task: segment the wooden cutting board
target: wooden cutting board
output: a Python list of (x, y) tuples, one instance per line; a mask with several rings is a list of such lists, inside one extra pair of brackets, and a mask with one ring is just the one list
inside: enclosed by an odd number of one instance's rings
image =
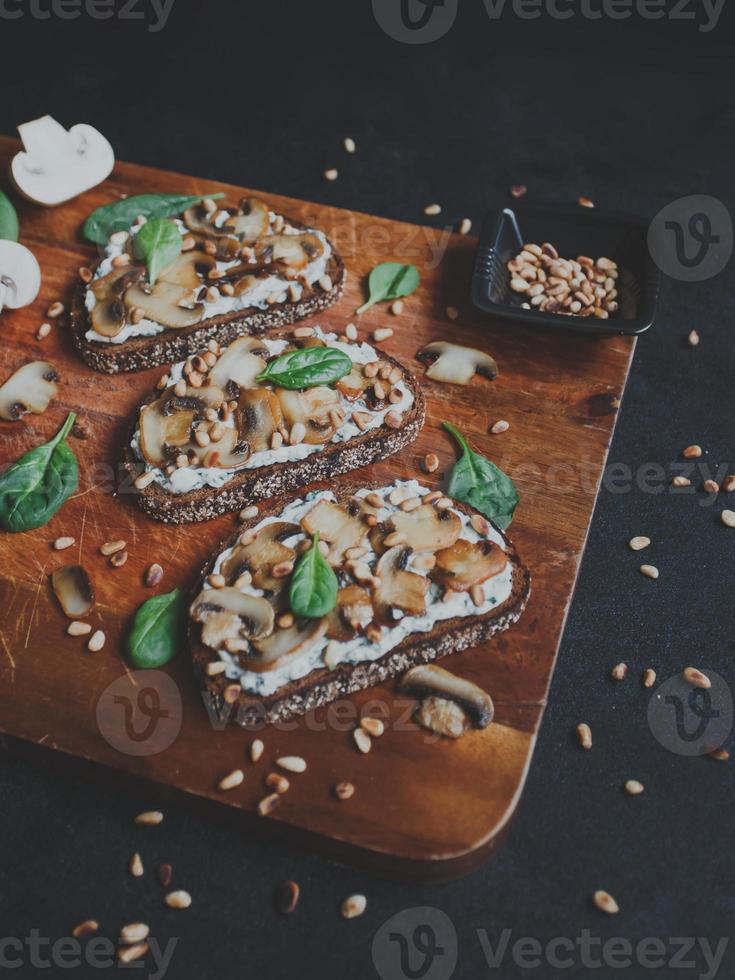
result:
[[(200, 564), (234, 528), (233, 516), (183, 528), (168, 528), (141, 515), (131, 500), (112, 496), (113, 476), (130, 413), (163, 370), (113, 377), (94, 373), (78, 358), (61, 320), (42, 343), (34, 337), (51, 301), (69, 303), (80, 266), (93, 264), (97, 251), (80, 237), (81, 223), (93, 208), (126, 194), (156, 191), (199, 193), (224, 192), (232, 203), (249, 190), (120, 162), (106, 184), (59, 208), (48, 210), (20, 203), (21, 240), (35, 252), (44, 274), (41, 295), (30, 308), (2, 313), (3, 360), (0, 379), (31, 359), (50, 359), (62, 379), (59, 397), (44, 415), (0, 425), (0, 463), (3, 467), (56, 431), (70, 409), (78, 412), (87, 437), (70, 439), (80, 464), (80, 488), (46, 527), (24, 534), (0, 534), (0, 728), (3, 732), (104, 765), (135, 778), (130, 791), (131, 814), (160, 803), (164, 789), (238, 819), (249, 832), (279, 832), (347, 859), (425, 877), (451, 878), (476, 866), (498, 844), (518, 804), (534, 746), (606, 456), (634, 348), (634, 339), (616, 337), (594, 340), (567, 334), (544, 334), (486, 318), (467, 299), (476, 239), (268, 194), (264, 195), (276, 210), (324, 229), (345, 258), (350, 275), (343, 300), (313, 321), (338, 332), (355, 319), (363, 338), (380, 325), (395, 328), (384, 348), (422, 377), (415, 352), (428, 341), (453, 339), (492, 352), (501, 371), (494, 384), (477, 377), (469, 388), (421, 381), (428, 400), (427, 422), (417, 442), (397, 457), (357, 473), (368, 482), (417, 477), (423, 454), (437, 452), (442, 466), (426, 482), (439, 485), (456, 455), (439, 423), (448, 418), (515, 479), (522, 499), (510, 532), (533, 576), (532, 598), (519, 624), (489, 643), (444, 663), (490, 691), (496, 706), (496, 723), (457, 742), (433, 740), (410, 721), (410, 704), (389, 685), (368, 690), (331, 709), (260, 734), (266, 751), (256, 766), (246, 752), (255, 735), (212, 727), (191, 675), (185, 651), (162, 672), (132, 673), (122, 658), (122, 638), (133, 611), (150, 594), (141, 581), (149, 563), (161, 562), (166, 576), (158, 591), (191, 587)], [(71, 638), (47, 581), (52, 568), (74, 561), (84, 563), (94, 582), (98, 602), (90, 621), (107, 633), (106, 647), (97, 654), (87, 652), (85, 638)], [(384, 304), (356, 319), (370, 268), (382, 260), (412, 261), (421, 271), (421, 287), (394, 317)], [(255, 814), (273, 758), (287, 754), (303, 756), (309, 762), (271, 818)], [(364, 709), (385, 717), (387, 730), (367, 756), (357, 752), (350, 733)], [(104, 541), (125, 538), (130, 556), (123, 568), (113, 570), (97, 550)], [(247, 772), (243, 786), (227, 794), (216, 790), (217, 778), (239, 766)], [(337, 802), (331, 787), (340, 780), (353, 781), (357, 791), (349, 802)], [(19, 143), (0, 136), (0, 166), (3, 173)], [(60, 535), (74, 535), (76, 546), (58, 554), (50, 544)], [(487, 430), (498, 418), (510, 421), (510, 431), (494, 437)], [(445, 316), (449, 304), (461, 312), (456, 322)]]

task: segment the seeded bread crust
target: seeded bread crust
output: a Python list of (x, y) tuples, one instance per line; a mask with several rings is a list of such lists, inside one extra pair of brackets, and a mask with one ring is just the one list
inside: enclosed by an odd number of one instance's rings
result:
[[(265, 723), (274, 724), (286, 721), (351, 694), (402, 674), (413, 666), (431, 662), (481, 644), (517, 622), (526, 606), (531, 590), (531, 575), (506, 535), (496, 527), (503, 537), (513, 570), (511, 595), (501, 604), (484, 615), (457, 617), (436, 623), (430, 632), (411, 634), (378, 660), (355, 664), (343, 664), (332, 670), (321, 668), (285, 685), (274, 694), (264, 697), (241, 691), (234, 702), (225, 701), (225, 690), (231, 682), (222, 674), (210, 678), (206, 673), (207, 664), (219, 659), (216, 653), (201, 643), (201, 625), (189, 619), (188, 637), (193, 666), (208, 711), (224, 724), (233, 723), (248, 729), (257, 729)], [(191, 594), (191, 602), (198, 595), (219, 554), (227, 547), (232, 547), (243, 532), (260, 523), (265, 517), (278, 515), (284, 504), (274, 504), (241, 527), (234, 538), (222, 544), (203, 568), (196, 587)], [(364, 485), (351, 483), (334, 489), (338, 502), (345, 503)], [(468, 515), (479, 513), (471, 507), (455, 500), (456, 509)]]
[(118, 489), (119, 494), (135, 493), (138, 506), (152, 518), (168, 524), (181, 524), (205, 521), (225, 513), (239, 510), (251, 504), (269, 500), (312, 483), (328, 479), (383, 459), (400, 451), (415, 440), (424, 424), (426, 408), (425, 399), (416, 379), (396, 360), (374, 347), (379, 358), (404, 371), (404, 382), (411, 390), (414, 400), (399, 429), (393, 429), (385, 424), (341, 443), (329, 443), (323, 448), (300, 460), (283, 462), (236, 473), (232, 480), (219, 489), (204, 487), (182, 494), (171, 494), (155, 482), (142, 490), (135, 490), (134, 479), (144, 469), (129, 445), (136, 428), (140, 408), (161, 396), (158, 389), (149, 393), (141, 403), (132, 421), (125, 447)]
[(324, 311), (338, 301), (343, 292), (346, 276), (346, 269), (341, 256), (332, 249), (326, 268), (326, 273), (332, 281), (332, 288), (326, 292), (316, 283), (312, 286), (305, 286), (301, 298), (296, 302), (287, 301), (270, 306), (265, 310), (254, 308), (216, 316), (184, 329), (167, 329), (153, 336), (132, 338), (120, 344), (105, 343), (87, 340), (85, 334), (90, 328), (90, 317), (85, 305), (86, 286), (82, 283), (77, 287), (71, 308), (70, 327), (74, 343), (84, 361), (96, 371), (109, 374), (144, 370), (182, 360), (206, 347), (210, 340), (215, 340), (224, 347), (243, 334), (260, 335), (268, 331), (291, 324)]

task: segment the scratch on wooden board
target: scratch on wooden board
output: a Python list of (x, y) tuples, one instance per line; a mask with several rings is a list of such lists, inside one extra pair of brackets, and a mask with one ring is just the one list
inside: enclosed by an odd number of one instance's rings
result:
[(11, 665), (11, 674), (10, 678), (11, 684), (14, 683), (15, 677), (16, 662), (13, 657), (8, 643), (4, 633), (0, 633), (0, 641), (1, 641), (6, 654)]
[(87, 502), (85, 499), (82, 515), (81, 522), (81, 526), (79, 540), (79, 562), (81, 565), (83, 543), (84, 539), (86, 521), (87, 509)]
[[(24, 649), (28, 648), (31, 630), (33, 626), (42, 587), (46, 577), (46, 570), (50, 561), (47, 561), (45, 565), (41, 569), (41, 573), (36, 584), (36, 590), (30, 617), (29, 616), (28, 627), (25, 638)], [(40, 568), (40, 563), (36, 560), (36, 562)]]

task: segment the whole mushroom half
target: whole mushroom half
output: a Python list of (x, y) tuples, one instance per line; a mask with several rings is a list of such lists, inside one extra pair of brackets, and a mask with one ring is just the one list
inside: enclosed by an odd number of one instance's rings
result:
[(0, 240), (0, 313), (4, 307), (15, 309), (26, 306), (33, 302), (37, 296), (41, 286), (41, 274), (39, 264), (31, 251), (21, 244), (8, 240)]
[[(399, 680), (398, 689), (402, 692), (411, 694), (431, 702), (423, 709), (421, 723), (437, 732), (440, 726), (432, 722), (440, 723), (451, 729), (455, 720), (447, 703), (453, 704), (460, 708), (475, 727), (482, 729), (490, 725), (494, 716), (494, 706), (491, 697), (477, 685), (450, 672), (434, 664), (424, 664), (411, 669)], [(456, 737), (451, 730), (438, 732)]]
[(38, 361), (25, 364), (11, 375), (0, 388), (0, 418), (14, 422), (29, 412), (36, 414), (43, 413), (57, 393), (58, 376), (52, 365), (46, 362)]
[(488, 354), (479, 350), (448, 342), (438, 341), (429, 344), (420, 350), (416, 356), (418, 360), (430, 364), (425, 376), (440, 382), (468, 385), (475, 374), (480, 374), (493, 381), (496, 377), (498, 372), (496, 361)]

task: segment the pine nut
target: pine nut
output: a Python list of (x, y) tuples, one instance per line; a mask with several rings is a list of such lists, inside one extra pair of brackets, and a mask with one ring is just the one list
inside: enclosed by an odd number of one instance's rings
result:
[(135, 823), (139, 825), (160, 825), (163, 821), (164, 817), (162, 812), (158, 811), (146, 811), (138, 814), (135, 818)]
[(240, 512), (239, 516), (239, 520), (243, 522), (250, 520), (257, 516), (259, 512), (259, 509), (257, 505), (252, 505), (245, 508)]
[(344, 781), (336, 784), (334, 788), (334, 792), (337, 798), (342, 801), (348, 800), (354, 795), (355, 789), (354, 784)]
[(82, 922), (73, 928), (72, 933), (72, 937), (79, 939), (98, 931), (99, 927), (99, 923), (95, 920), (90, 919)]
[(411, 497), (402, 501), (399, 505), (399, 509), (403, 512), (412, 512), (420, 507), (422, 502), (420, 497)]
[(210, 661), (206, 666), (205, 671), (208, 676), (218, 676), (226, 671), (226, 663), (223, 661)]
[(687, 667), (683, 672), (682, 676), (687, 683), (694, 687), (704, 689), (711, 689), (711, 682), (709, 678), (697, 668)]
[(656, 679), (656, 671), (651, 668), (647, 668), (644, 672), (642, 682), (644, 687), (649, 689), (652, 688), (655, 683)]
[(345, 137), (343, 144), (345, 151), (352, 154), (356, 151), (356, 144), (354, 140), (350, 137)]
[(283, 914), (289, 914), (293, 912), (297, 906), (300, 894), (300, 890), (297, 883), (289, 880), (285, 882), (279, 887), (276, 898), (277, 907), (279, 912)]
[(611, 669), (611, 678), (616, 681), (622, 681), (627, 677), (628, 667), (623, 661)]
[(650, 545), (651, 539), (645, 536), (635, 536), (629, 542), (630, 549), (636, 551), (644, 549)]
[(353, 739), (358, 749), (361, 753), (366, 754), (370, 752), (372, 746), (372, 742), (369, 734), (363, 728), (358, 728), (353, 731)]
[(364, 895), (357, 894), (351, 896), (344, 901), (341, 907), (341, 914), (344, 919), (352, 919), (360, 916), (365, 912), (367, 901)]
[(71, 636), (78, 636), (87, 635), (91, 632), (92, 628), (89, 623), (78, 621), (72, 621), (67, 628), (67, 634)]
[(467, 235), (471, 231), (472, 225), (471, 219), (465, 218), (460, 222), (459, 229), (459, 233), (463, 235)]
[(393, 429), (397, 429), (401, 427), (402, 423), (402, 415), (395, 411), (388, 411), (384, 418), (384, 422), (387, 427)]
[(427, 205), (424, 209), (424, 214), (428, 216), (433, 216), (437, 215), (441, 213), (441, 205), (434, 203)]
[(190, 894), (182, 889), (166, 894), (165, 901), (167, 906), (173, 909), (186, 909), (190, 907), (192, 903), (192, 899)]
[(639, 569), (640, 573), (646, 577), (654, 580), (659, 578), (659, 572), (658, 568), (652, 565), (646, 564), (642, 564)]
[(593, 201), (586, 197), (580, 196), (578, 199), (578, 204), (583, 207), (588, 208), (594, 208), (595, 206)]
[(100, 553), (105, 556), (110, 556), (125, 549), (127, 544), (125, 540), (117, 540), (113, 541), (109, 541), (102, 544), (99, 549)]
[(321, 289), (325, 292), (329, 292), (332, 290), (333, 286), (332, 280), (330, 276), (325, 274), (319, 278), (318, 283)]
[(499, 420), (492, 426), (490, 430), (492, 434), (500, 434), (506, 432), (510, 428), (510, 424), (505, 420)]
[(473, 586), (470, 591), (470, 595), (474, 605), (479, 608), (485, 603), (485, 596), (484, 591), (481, 585), (478, 584)]
[(729, 760), (731, 754), (725, 749), (721, 747), (708, 753), (709, 757), (717, 761), (725, 762)]
[(282, 447), (284, 439), (281, 433), (277, 431), (272, 434), (270, 443), (272, 449), (278, 449)]
[(726, 526), (731, 528), (735, 526), (735, 512), (727, 509), (722, 511), (720, 516), (722, 523)]
[(210, 587), (214, 589), (219, 589), (224, 588), (226, 584), (226, 580), (222, 574), (215, 573), (208, 576), (207, 582)]
[(244, 772), (240, 769), (236, 769), (220, 779), (218, 783), (218, 789), (222, 791), (229, 791), (241, 785), (244, 780)]
[(707, 493), (711, 494), (715, 494), (719, 493), (720, 488), (718, 483), (715, 480), (708, 479), (703, 482), (703, 490)]
[(696, 347), (700, 341), (700, 337), (697, 331), (693, 329), (690, 332), (687, 339), (690, 347)]
[(358, 336), (358, 332), (356, 327), (354, 323), (348, 323), (345, 328), (345, 334), (348, 339), (352, 341), (356, 340)]
[(63, 314), (65, 310), (64, 304), (58, 301), (51, 303), (46, 313), (47, 317), (51, 319), (57, 318)]
[(306, 433), (306, 428), (304, 424), (300, 422), (296, 422), (291, 429), (289, 440), (290, 445), (296, 445), (304, 441)]
[(384, 327), (375, 329), (372, 334), (373, 339), (377, 342), (381, 342), (388, 339), (393, 336), (394, 332), (392, 328), (388, 327)]
[(481, 515), (477, 514), (473, 514), (470, 518), (470, 523), (473, 529), (479, 534), (483, 536), (487, 535), (490, 529), (490, 524), (488, 520)]
[(119, 962), (124, 964), (133, 962), (142, 958), (149, 952), (149, 944), (146, 942), (142, 942), (120, 948), (117, 953), (117, 957)]
[(277, 794), (282, 795), (289, 791), (290, 785), (288, 779), (280, 774), (272, 772), (266, 776), (264, 781), (267, 787), (275, 791)]
[(379, 737), (384, 734), (385, 728), (383, 721), (379, 719), (371, 717), (365, 717), (360, 720), (360, 727), (370, 736), (375, 737)]
[(263, 741), (259, 739), (255, 739), (250, 746), (250, 758), (253, 763), (257, 763), (263, 755), (264, 749), (264, 745)]
[(450, 498), (446, 497), (441, 497), (437, 499), (434, 505), (438, 511), (451, 509), (453, 502)]
[(270, 815), (281, 803), (281, 797), (278, 793), (274, 793), (262, 799), (259, 803), (257, 808), (259, 815), (264, 816)]
[(686, 459), (691, 459), (698, 458), (702, 456), (702, 450), (700, 446), (695, 444), (687, 447), (682, 451), (682, 457)]
[(456, 307), (452, 306), (447, 306), (445, 311), (446, 315), (449, 320), (454, 321), (458, 319), (459, 315), (459, 311)]
[(426, 473), (433, 473), (439, 468), (439, 460), (435, 453), (428, 453), (423, 460), (423, 468)]
[(75, 538), (70, 536), (60, 537), (56, 539), (53, 544), (54, 549), (58, 551), (65, 550), (74, 545), (75, 541)]
[(644, 788), (643, 784), (636, 780), (628, 780), (625, 784), (625, 791), (628, 795), (633, 796), (639, 795), (644, 792)]
[(361, 546), (354, 546), (345, 550), (344, 555), (349, 560), (358, 560), (368, 554), (368, 548)]
[(144, 582), (145, 586), (150, 588), (154, 587), (160, 583), (164, 575), (164, 571), (161, 565), (157, 563), (153, 563), (147, 568), (144, 578)]
[(272, 571), (273, 576), (277, 578), (283, 578), (289, 576), (293, 570), (294, 564), (292, 561), (283, 561), (273, 566)]
[(723, 492), (728, 493), (735, 491), (735, 475), (729, 475), (723, 480), (721, 488)]
[(41, 324), (38, 329), (36, 333), (36, 339), (40, 341), (44, 339), (50, 334), (51, 330), (51, 325), (47, 322)]
[(142, 877), (144, 873), (144, 868), (140, 854), (136, 852), (131, 857), (129, 864), (129, 873), (134, 877)]
[(286, 756), (276, 759), (275, 764), (286, 771), (294, 773), (303, 773), (307, 767), (306, 761), (302, 758), (297, 756)]
[(576, 728), (577, 737), (580, 745), (583, 749), (588, 750), (592, 748), (592, 733), (589, 725), (585, 723), (579, 723)]
[(593, 896), (593, 902), (598, 909), (608, 914), (615, 914), (619, 912), (619, 906), (613, 897), (608, 892), (601, 890), (597, 890)]
[(123, 944), (131, 944), (143, 941), (150, 935), (150, 929), (148, 925), (144, 923), (132, 923), (121, 927), (119, 941)]
[(294, 625), (295, 619), (292, 613), (288, 612), (283, 614), (277, 618), (277, 624), (280, 629), (287, 629)]
[(390, 309), (393, 315), (400, 315), (404, 309), (404, 305), (403, 301), (399, 299), (393, 302)]
[(106, 640), (105, 634), (102, 630), (98, 630), (93, 633), (87, 645), (87, 649), (91, 652), (99, 652), (104, 647)]
[(331, 182), (337, 180), (339, 175), (337, 168), (330, 168), (324, 171), (324, 175), (325, 179)]

